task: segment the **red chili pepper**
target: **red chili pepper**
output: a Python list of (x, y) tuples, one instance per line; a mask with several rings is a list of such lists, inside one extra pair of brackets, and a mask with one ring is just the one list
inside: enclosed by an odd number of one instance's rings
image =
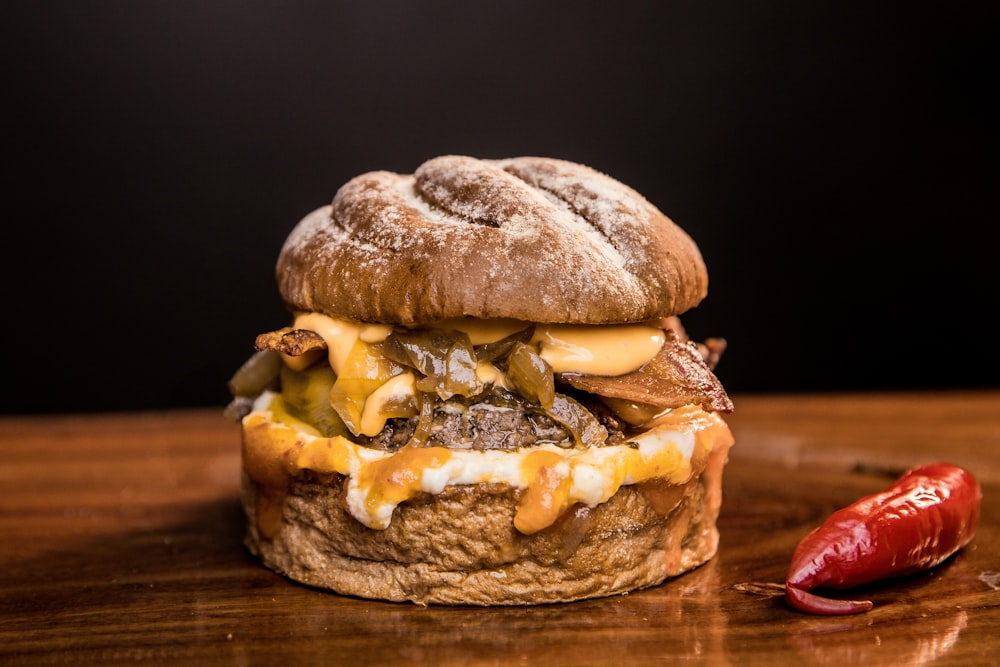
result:
[(824, 599), (807, 591), (820, 586), (839, 589), (849, 588), (885, 578), (902, 576), (924, 570), (939, 564), (973, 540), (980, 516), (981, 490), (975, 476), (960, 467), (939, 463), (911, 469), (885, 491), (862, 499), (832, 514), (825, 523), (806, 536), (796, 548), (786, 582), (786, 600), (790, 607), (806, 612), (827, 615), (844, 615), (867, 611), (874, 605), (869, 601)]

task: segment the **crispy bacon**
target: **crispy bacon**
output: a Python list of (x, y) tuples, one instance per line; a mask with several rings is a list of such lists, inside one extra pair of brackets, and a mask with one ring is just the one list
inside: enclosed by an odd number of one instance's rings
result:
[[(702, 342), (695, 343), (699, 352), (709, 369), (714, 371), (727, 345), (726, 339), (721, 338), (709, 338)], [(675, 315), (660, 319), (660, 325), (663, 329), (671, 331), (682, 341), (688, 341), (690, 339), (679, 317)]]
[(310, 330), (285, 327), (278, 330), (259, 334), (255, 340), (255, 347), (258, 351), (263, 350), (274, 350), (292, 356), (299, 356), (313, 350), (323, 350), (327, 348), (325, 340), (318, 334)]
[(726, 340), (722, 338), (709, 338), (701, 343), (696, 343), (698, 350), (709, 369), (714, 371), (727, 345)]
[[(729, 413), (733, 410), (733, 405), (722, 385), (709, 367), (706, 358), (711, 359), (711, 354), (703, 355), (696, 344), (668, 328), (665, 344), (658, 354), (637, 371), (616, 377), (564, 373), (556, 374), (556, 380), (586, 392), (606, 397), (623, 399), (668, 408), (674, 408), (692, 404), (700, 404), (705, 410)], [(710, 353), (715, 350), (715, 362), (726, 343), (720, 339), (711, 339), (712, 344), (705, 343), (706, 350)]]

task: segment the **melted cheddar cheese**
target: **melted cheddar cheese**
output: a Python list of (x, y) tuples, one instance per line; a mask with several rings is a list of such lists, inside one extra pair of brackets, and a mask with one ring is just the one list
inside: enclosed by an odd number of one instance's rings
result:
[[(556, 373), (564, 372), (611, 376), (622, 375), (636, 370), (655, 356), (665, 343), (665, 335), (662, 328), (646, 324), (581, 325), (557, 324), (536, 324), (534, 333), (530, 342)], [(339, 376), (357, 340), (372, 343), (384, 340), (392, 330), (388, 325), (359, 323), (330, 317), (314, 311), (296, 314), (293, 328), (310, 330), (321, 336), (327, 344), (330, 365)], [(515, 320), (479, 320), (472, 318), (458, 318), (439, 322), (434, 326), (462, 331), (468, 335), (473, 345), (496, 342), (529, 326), (529, 323)]]
[(664, 329), (644, 324), (603, 325), (548, 325), (537, 325), (531, 341), (537, 348), (541, 357), (548, 363), (556, 373), (564, 372), (606, 376), (618, 376), (637, 370), (656, 355), (665, 343)]
[(520, 450), (459, 450), (440, 447), (405, 447), (393, 453), (361, 446), (344, 437), (323, 437), (312, 427), (288, 415), (279, 395), (267, 392), (257, 399), (253, 411), (243, 419), (243, 454), (245, 470), (264, 496), (275, 499), (283, 493), (292, 478), (307, 470), (322, 475), (340, 474), (347, 478), (346, 504), (351, 515), (370, 528), (383, 529), (389, 526), (395, 507), (420, 493), (438, 494), (451, 485), (499, 483), (523, 490), (514, 521), (516, 529), (527, 535), (552, 525), (565, 510), (578, 503), (593, 507), (608, 500), (621, 486), (659, 480), (672, 485), (685, 483), (693, 474), (692, 461), (704, 461), (712, 451), (732, 444), (732, 435), (720, 417), (694, 406), (668, 411), (627, 444), (593, 448), (562, 448), (548, 444)]

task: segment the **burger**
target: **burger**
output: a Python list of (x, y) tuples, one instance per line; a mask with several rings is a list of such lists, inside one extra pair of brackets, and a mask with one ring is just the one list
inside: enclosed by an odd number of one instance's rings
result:
[(706, 298), (708, 279), (702, 256), (689, 235), (633, 189), (584, 165), (539, 156), (492, 160), (448, 155), (426, 161), (410, 175), (378, 171), (358, 176), (341, 187), (330, 204), (308, 214), (287, 237), (276, 264), (277, 288), (291, 315), (285, 326), (256, 336), (256, 351), (231, 379), (229, 414), (241, 423), (246, 546), (265, 566), (298, 582), (350, 596), (421, 604), (518, 605), (572, 601), (652, 587), (707, 562), (717, 551), (722, 474), (733, 438), (721, 415), (734, 407), (713, 371), (725, 340), (690, 341), (677, 316)]

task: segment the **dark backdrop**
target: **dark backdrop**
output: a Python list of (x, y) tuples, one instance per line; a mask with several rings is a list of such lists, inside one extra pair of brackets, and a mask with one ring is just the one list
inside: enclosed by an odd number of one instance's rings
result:
[(996, 263), (997, 103), (995, 3), (937, 3), (932, 9), (904, 3), (689, 1), (442, 2), (40, 1), (5, 2), (2, 32), (5, 132), (3, 384), (5, 412), (120, 410), (224, 404), (226, 379), (247, 355), (256, 333), (287, 324), (274, 284), (273, 267), (281, 242), (302, 215), (331, 199), (337, 186), (372, 168), (409, 172), (428, 157), (451, 152), (492, 158), (533, 153), (584, 162), (631, 185), (688, 230), (701, 247), (711, 273), (710, 297), (684, 320), (694, 337), (725, 336), (731, 345), (717, 372), (732, 393), (996, 386), (1000, 362), (993, 323), (1000, 300)]

